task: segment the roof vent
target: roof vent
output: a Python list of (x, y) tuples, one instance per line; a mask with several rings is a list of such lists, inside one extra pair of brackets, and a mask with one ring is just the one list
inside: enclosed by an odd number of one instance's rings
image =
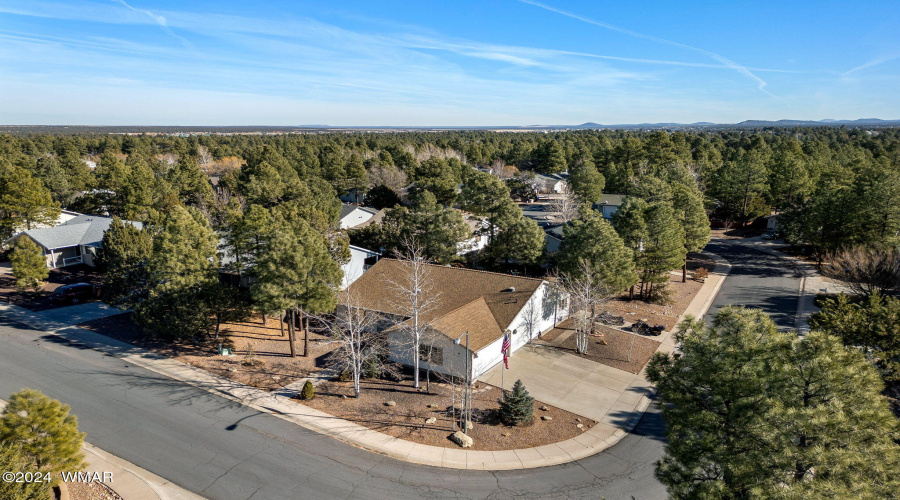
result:
[(507, 292), (511, 293), (516, 291), (516, 288), (514, 287), (510, 287), (503, 290), (501, 291), (503, 292)]

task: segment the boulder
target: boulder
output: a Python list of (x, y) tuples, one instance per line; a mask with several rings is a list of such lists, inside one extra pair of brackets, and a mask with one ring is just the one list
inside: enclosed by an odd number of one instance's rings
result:
[(391, 400), (384, 403), (385, 406), (391, 407), (396, 406), (396, 402)]
[(430, 417), (425, 420), (425, 424), (427, 425), (431, 425), (436, 423), (437, 421), (436, 417)]
[(550, 416), (545, 415), (540, 418), (543, 420), (548, 421), (552, 420), (552, 417)]
[(472, 430), (474, 427), (473, 423), (470, 421), (466, 421), (466, 430)]
[(469, 436), (465, 434), (460, 431), (457, 431), (450, 435), (450, 439), (459, 446), (463, 448), (470, 448), (473, 444), (473, 439)]
[(583, 430), (584, 430), (584, 425), (580, 423), (576, 425), (577, 428)]
[(540, 410), (544, 411), (548, 411), (548, 408), (546, 406), (542, 405), (540, 408)]

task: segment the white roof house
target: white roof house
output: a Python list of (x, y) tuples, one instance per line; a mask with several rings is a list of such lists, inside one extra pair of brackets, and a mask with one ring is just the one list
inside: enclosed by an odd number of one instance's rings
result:
[(342, 203), (339, 215), (341, 229), (347, 229), (356, 228), (368, 223), (382, 212), (374, 208)]
[(549, 175), (535, 174), (534, 181), (535, 188), (538, 193), (562, 193), (566, 191), (568, 187), (567, 179), (569, 174), (563, 173)]

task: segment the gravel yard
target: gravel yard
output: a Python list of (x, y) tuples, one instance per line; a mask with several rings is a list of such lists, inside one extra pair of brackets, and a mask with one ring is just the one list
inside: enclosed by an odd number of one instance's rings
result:
[[(327, 382), (316, 388), (314, 400), (297, 402), (389, 435), (413, 442), (440, 447), (459, 448), (448, 437), (452, 432), (454, 391), (450, 383), (431, 383), (431, 393), (422, 392), (415, 391), (409, 379), (399, 383), (380, 380), (367, 380), (362, 383), (360, 398), (353, 398), (352, 382)], [(473, 450), (501, 450), (527, 448), (558, 442), (577, 436), (594, 425), (594, 421), (536, 401), (532, 425), (509, 427), (500, 422), (498, 414), (500, 389), (494, 386), (478, 383), (473, 386), (473, 428), (468, 432), (474, 441)], [(431, 424), (424, 423), (429, 417), (437, 420)], [(459, 386), (457, 386), (456, 403), (459, 404)], [(394, 401), (394, 406), (385, 406), (388, 401)], [(544, 415), (551, 420), (543, 420)]]

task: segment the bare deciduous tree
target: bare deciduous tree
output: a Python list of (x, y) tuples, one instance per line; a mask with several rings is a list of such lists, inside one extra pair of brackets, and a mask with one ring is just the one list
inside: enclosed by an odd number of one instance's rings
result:
[(882, 295), (895, 295), (900, 293), (900, 253), (895, 249), (876, 249), (860, 247), (837, 251), (831, 254), (827, 260), (827, 270), (836, 278), (847, 283), (848, 287), (856, 294), (869, 295), (876, 292)]
[(330, 366), (340, 371), (349, 370), (352, 378), (355, 397), (359, 396), (361, 389), (361, 380), (368, 366), (378, 364), (383, 370), (395, 371), (388, 361), (389, 348), (386, 336), (382, 331), (385, 318), (379, 313), (361, 308), (359, 300), (347, 288), (338, 294), (338, 308), (333, 317), (315, 316), (319, 323), (323, 325), (330, 339), (325, 342), (340, 344), (330, 358)]
[(577, 196), (566, 189), (565, 191), (556, 195), (550, 202), (550, 209), (555, 215), (557, 221), (565, 224), (579, 217), (579, 209), (580, 201)]
[(420, 388), (420, 359), (422, 355), (422, 340), (429, 328), (423, 318), (426, 314), (436, 306), (438, 302), (439, 292), (434, 290), (430, 266), (424, 256), (424, 247), (414, 239), (403, 239), (401, 243), (403, 250), (399, 252), (398, 259), (404, 263), (402, 274), (389, 282), (399, 298), (395, 305), (402, 315), (410, 319), (399, 326), (409, 336), (411, 356), (413, 360), (414, 380), (414, 387)]
[(604, 283), (586, 260), (581, 259), (575, 272), (560, 274), (558, 282), (558, 287), (569, 296), (571, 315), (575, 323), (576, 351), (582, 354), (587, 354), (588, 337), (594, 334), (595, 321), (599, 313), (598, 309), (605, 304), (613, 291)]

